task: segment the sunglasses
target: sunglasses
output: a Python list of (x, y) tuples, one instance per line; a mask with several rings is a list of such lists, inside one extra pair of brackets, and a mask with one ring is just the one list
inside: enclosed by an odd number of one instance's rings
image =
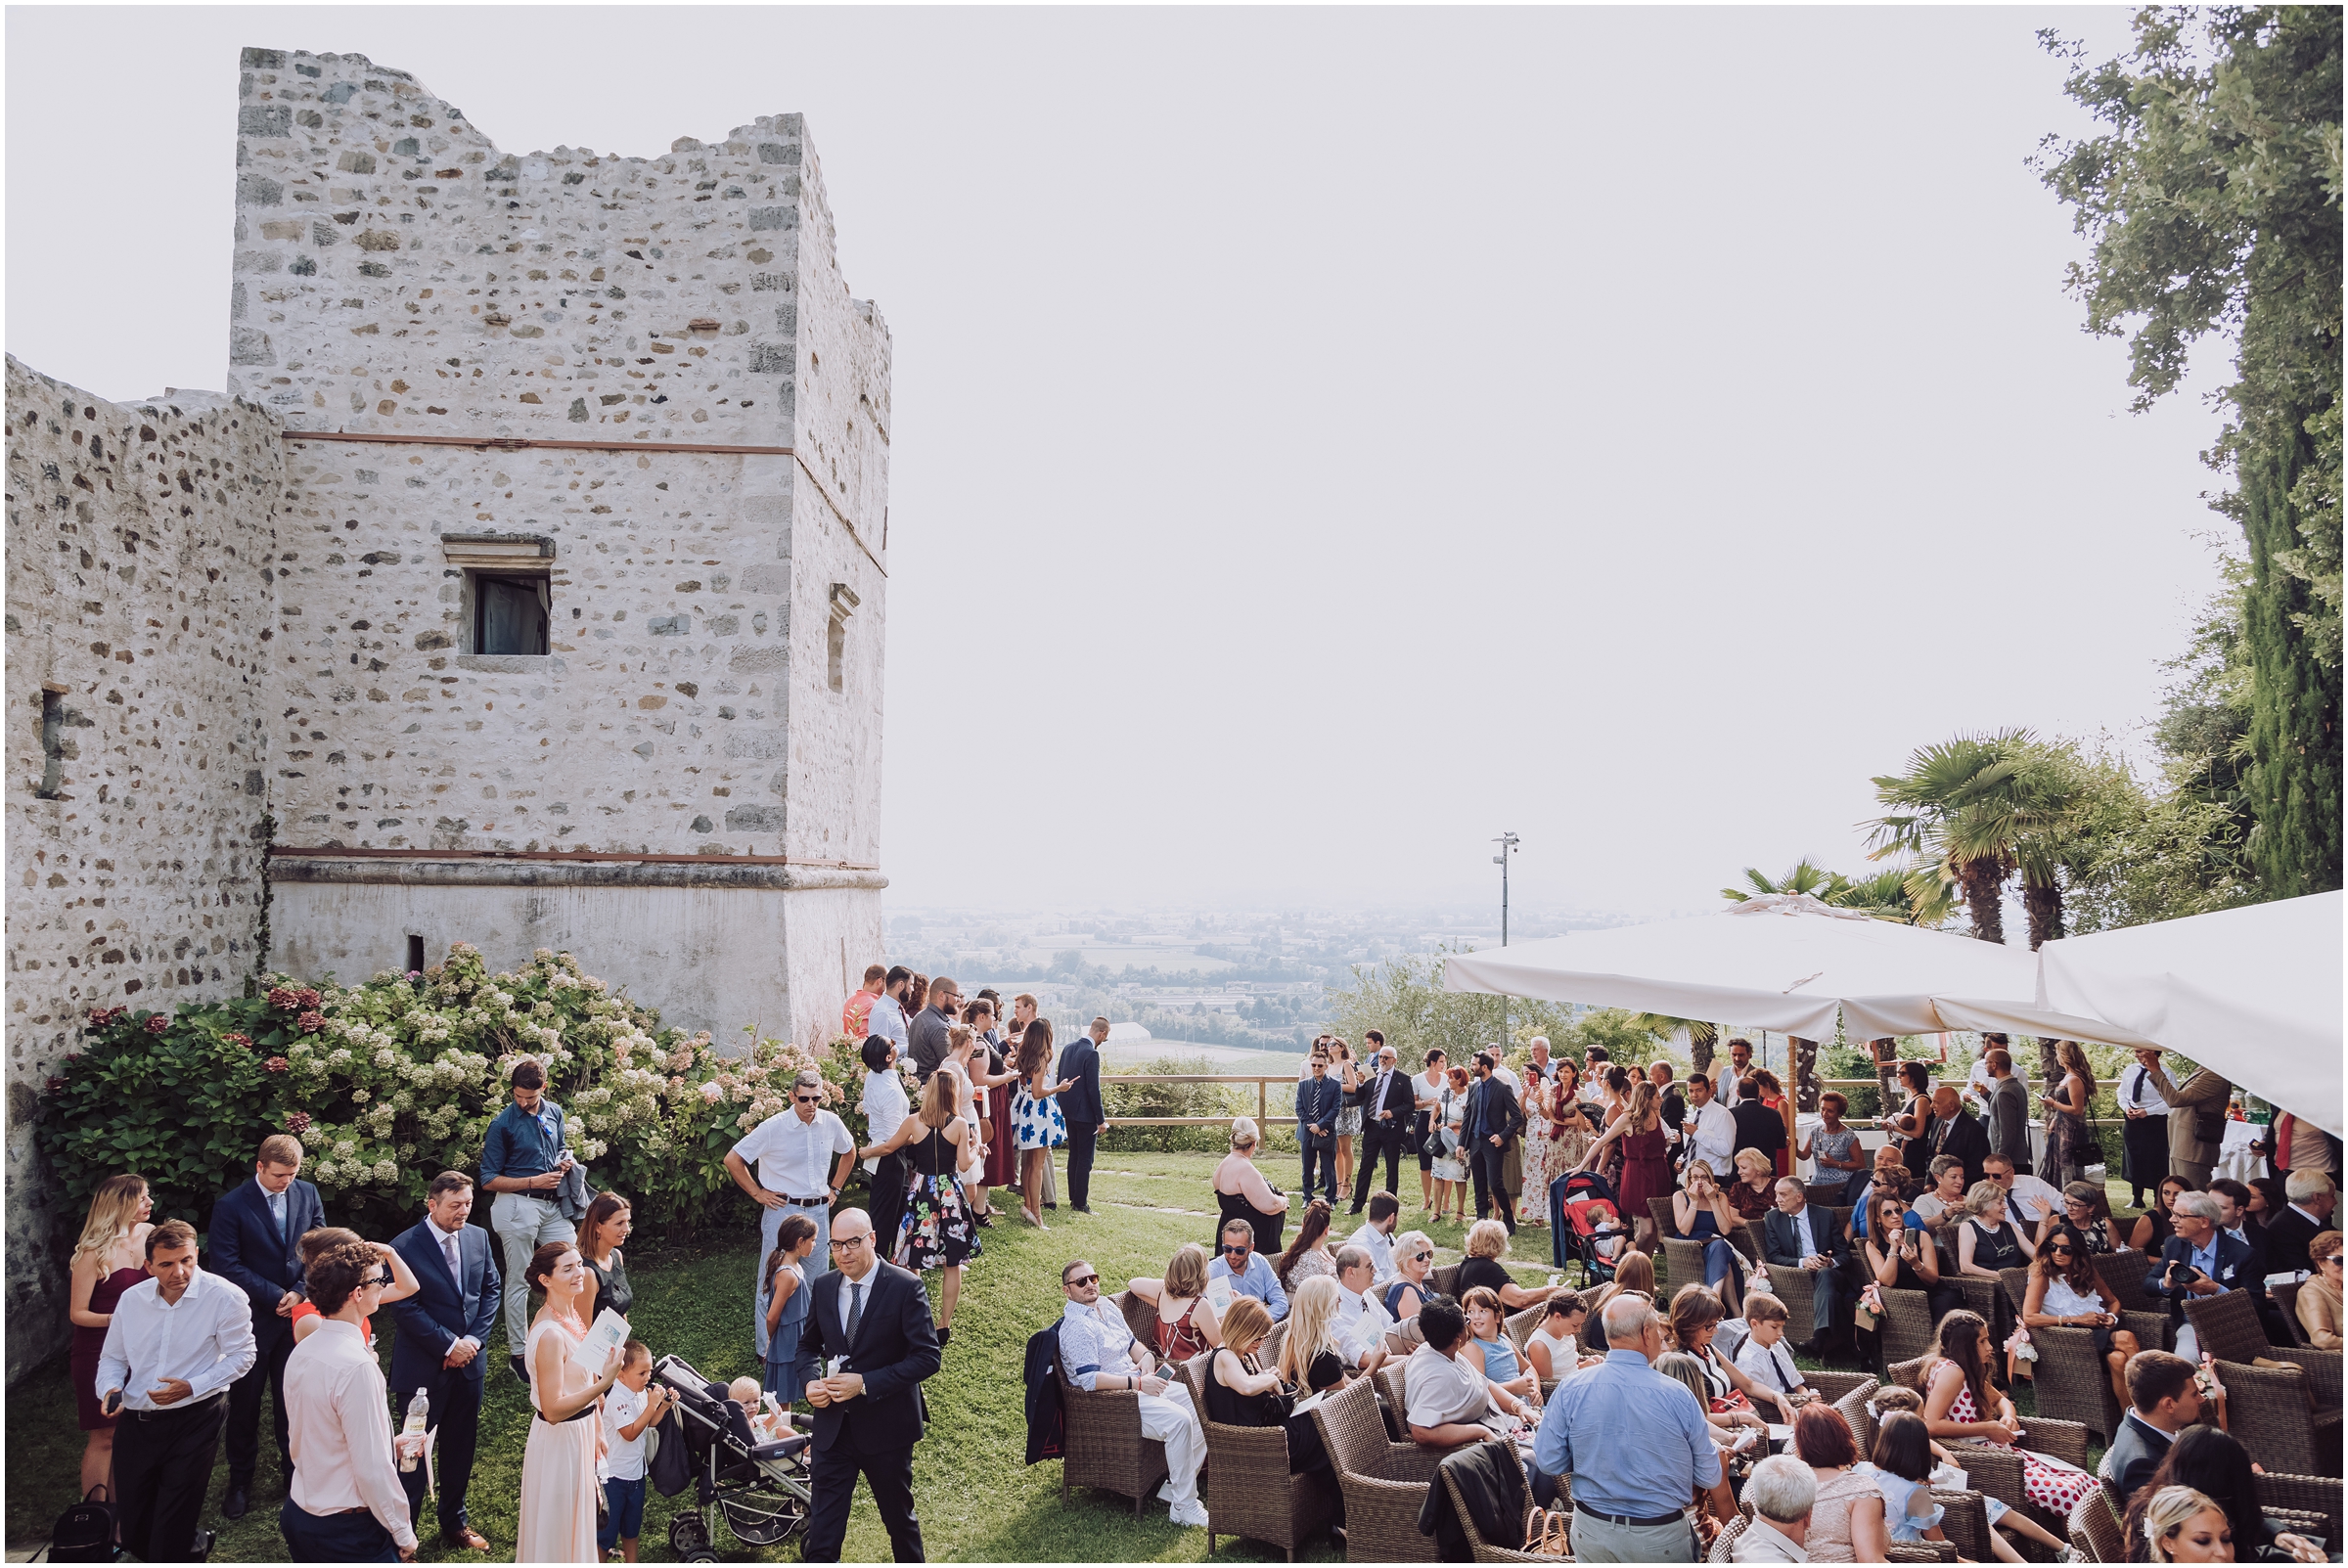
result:
[(1220, 1249), (1225, 1255), (1243, 1255), (1251, 1250), (1250, 1244), (1225, 1244)]
[(1090, 1274), (1068, 1280), (1067, 1284), (1072, 1288), (1082, 1288), (1094, 1285), (1099, 1282), (1100, 1277), (1096, 1274)]
[(2053, 1256), (2072, 1256), (2073, 1249), (2066, 1243), (2050, 1244), (2049, 1253)]
[(2342, 1264), (2343, 1258), (2341, 1254), (2332, 1254), (2321, 1260), (2324, 1264), (2338, 1266)]
[(821, 1104), (822, 1098), (821, 1095), (812, 1096), (800, 1095), (793, 1097), (796, 1103), (805, 1104)]
[(1432, 1252), (1419, 1252), (1411, 1255), (1411, 1261), (1426, 1261), (1431, 1260)]

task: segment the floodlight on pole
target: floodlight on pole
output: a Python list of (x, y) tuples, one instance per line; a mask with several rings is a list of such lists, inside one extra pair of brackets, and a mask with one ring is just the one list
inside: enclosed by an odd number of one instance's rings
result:
[[(1505, 948), (1508, 944), (1509, 893), (1509, 871), (1510, 859), (1516, 849), (1519, 839), (1517, 834), (1506, 830), (1493, 841), (1501, 846), (1501, 853), (1492, 858), (1502, 869), (1501, 945)], [(1508, 997), (1502, 996), (1502, 1025), (1500, 1050), (1504, 1056), (1509, 1043), (1509, 1011)]]

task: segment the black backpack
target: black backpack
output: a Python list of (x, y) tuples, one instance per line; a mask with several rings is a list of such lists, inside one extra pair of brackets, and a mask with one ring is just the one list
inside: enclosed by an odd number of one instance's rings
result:
[(118, 1556), (114, 1539), (115, 1516), (109, 1488), (102, 1482), (83, 1500), (68, 1506), (54, 1524), (47, 1559), (52, 1562), (112, 1562)]

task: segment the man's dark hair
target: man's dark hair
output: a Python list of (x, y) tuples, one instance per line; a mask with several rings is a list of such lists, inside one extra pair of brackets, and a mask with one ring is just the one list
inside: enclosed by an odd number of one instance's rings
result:
[(447, 1192), (473, 1188), (474, 1179), (463, 1171), (447, 1170), (434, 1177), (428, 1187), (428, 1200), (435, 1201)]
[(1756, 1079), (1748, 1076), (1738, 1079), (1738, 1090), (1741, 1099), (1756, 1099), (1759, 1093), (1759, 1086)]
[(1368, 1204), (1368, 1215), (1371, 1223), (1377, 1223), (1399, 1212), (1400, 1203), (1396, 1194), (1380, 1190), (1373, 1193)]
[(885, 988), (893, 988), (902, 982), (911, 979), (914, 971), (900, 963), (890, 967), (886, 972), (883, 983)]
[(1449, 1295), (1434, 1295), (1422, 1304), (1417, 1317), (1427, 1343), (1437, 1350), (1449, 1352), (1467, 1331), (1465, 1313), (1459, 1303)]
[(1367, 1042), (1373, 1042), (1382, 1047), (1385, 1042), (1385, 1038), (1381, 1031), (1375, 1029), (1366, 1030), (1364, 1037)]
[(1984, 1053), (1982, 1060), (1993, 1075), (2005, 1075), (2010, 1073), (2012, 1064), (2010, 1053), (2002, 1049), (1992, 1048)]
[(1752, 1049), (1750, 1041), (1742, 1037), (1731, 1038), (1728, 1044), (1728, 1049), (1733, 1053), (1736, 1048), (1741, 1046), (1749, 1053)]
[(1089, 1267), (1089, 1260), (1081, 1258), (1076, 1258), (1068, 1261), (1063, 1267), (1061, 1275), (1061, 1281), (1064, 1287), (1068, 1282), (1070, 1276), (1081, 1267)]
[(1586, 1063), (1602, 1063), (1610, 1061), (1610, 1053), (1608, 1049), (1602, 1046), (1590, 1046), (1586, 1052)]
[(321, 1314), (331, 1318), (340, 1311), (353, 1293), (369, 1278), (379, 1275), (383, 1267), (381, 1257), (370, 1244), (345, 1243), (323, 1252), (309, 1264), (304, 1277), (308, 1298)]
[(2218, 1177), (2209, 1182), (2207, 1191), (2223, 1194), (2232, 1200), (2238, 1210), (2246, 1214), (2252, 1195), (2250, 1187), (2245, 1184), (2230, 1177)]
[(145, 1257), (151, 1262), (158, 1249), (197, 1245), (197, 1232), (187, 1221), (172, 1219), (163, 1222), (151, 1231), (145, 1242)]
[(2177, 1355), (2156, 1350), (2145, 1350), (2130, 1358), (2123, 1372), (2131, 1403), (2139, 1412), (2150, 1413), (2163, 1400), (2181, 1397), (2193, 1379), (2195, 1368), (2191, 1363)]
[(518, 1064), (514, 1070), (511, 1082), (516, 1087), (542, 1091), (546, 1082), (542, 1066), (534, 1059), (525, 1059)]
[(1695, 1085), (1702, 1084), (1708, 1092), (1712, 1087), (1712, 1081), (1703, 1073), (1692, 1073), (1686, 1081), (1687, 1086), (1692, 1089)]
[(1496, 1061), (1491, 1053), (1478, 1051), (1474, 1056), (1473, 1061), (1476, 1066), (1490, 1073), (1496, 1066)]
[(894, 1042), (883, 1036), (872, 1035), (866, 1038), (862, 1045), (860, 1053), (864, 1064), (869, 1071), (880, 1071), (885, 1065)]

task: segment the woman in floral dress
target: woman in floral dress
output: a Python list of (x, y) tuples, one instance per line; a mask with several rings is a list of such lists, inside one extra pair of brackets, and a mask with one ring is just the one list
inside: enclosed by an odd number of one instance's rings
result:
[[(1989, 1369), (1993, 1354), (1990, 1326), (1974, 1313), (1957, 1310), (1940, 1321), (1936, 1342), (1924, 1371), (1924, 1418), (1930, 1435), (1937, 1439), (1969, 1439), (2011, 1450), (2021, 1426), (2011, 1402), (1989, 1383)], [(2072, 1507), (2099, 1484), (2094, 1474), (2048, 1456), (2022, 1448), (2025, 1490), (2031, 1501), (2059, 1518), (2067, 1518)], [(2034, 1525), (2014, 1526), (2058, 1549), (2061, 1544)]]
[(1021, 1158), (1021, 1215), (1031, 1226), (1046, 1230), (1039, 1205), (1045, 1172), (1050, 1162), (1050, 1150), (1066, 1142), (1066, 1124), (1056, 1096), (1071, 1085), (1065, 1081), (1056, 1083), (1051, 1080), (1054, 1034), (1050, 1020), (1038, 1018), (1029, 1023), (1021, 1038), (1017, 1062), (1020, 1079), (1013, 1106), (1014, 1134)]
[(1546, 1227), (1548, 1216), (1548, 1186), (1558, 1170), (1553, 1168), (1554, 1148), (1551, 1114), (1554, 1086), (1520, 1065), (1520, 1103), (1525, 1124), (1522, 1139), (1522, 1184), (1517, 1202), (1519, 1223)]
[(918, 1272), (942, 1270), (943, 1277), (937, 1320), (939, 1346), (946, 1345), (967, 1261), (981, 1251), (974, 1213), (957, 1174), (975, 1142), (967, 1110), (968, 1084), (951, 1061), (941, 1064), (925, 1087), (919, 1111), (905, 1119), (891, 1139), (861, 1150), (860, 1160), (905, 1149), (911, 1177), (904, 1214), (889, 1256), (897, 1265)]
[(2094, 1072), (2077, 1041), (2061, 1041), (2056, 1048), (2057, 1061), (2064, 1074), (2058, 1085), (2042, 1098), (2047, 1123), (2045, 1176), (2057, 1187), (2082, 1180), (2090, 1151), (2090, 1135), (2085, 1116), (2094, 1089)]

